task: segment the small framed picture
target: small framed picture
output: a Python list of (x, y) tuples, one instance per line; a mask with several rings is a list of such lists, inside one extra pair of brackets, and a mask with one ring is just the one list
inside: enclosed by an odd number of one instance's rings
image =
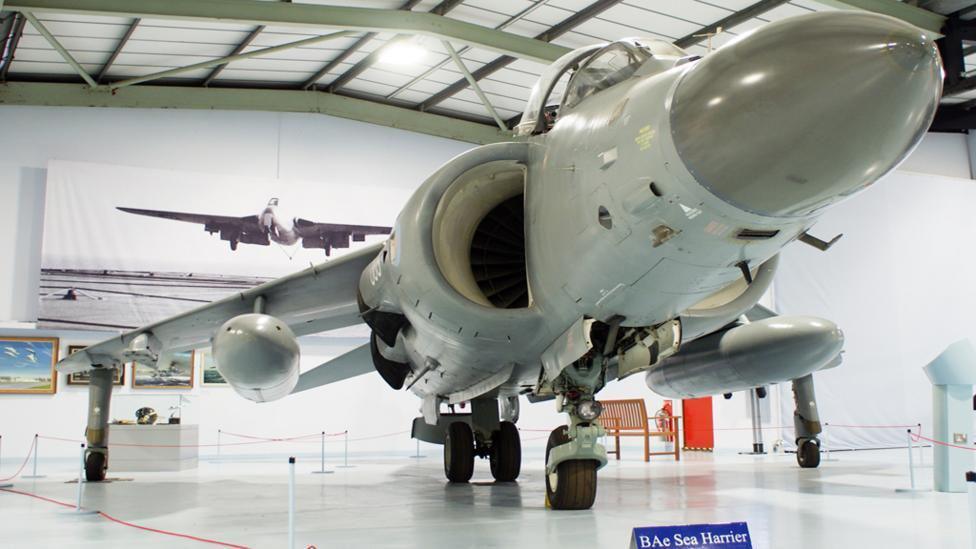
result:
[[(90, 370), (84, 372), (72, 373), (67, 375), (67, 385), (90, 385)], [(114, 369), (113, 385), (124, 385), (125, 366), (119, 369)], [(68, 345), (67, 350), (68, 356), (87, 347), (86, 345)]]
[(55, 394), (57, 377), (55, 368), (58, 358), (59, 342), (57, 338), (9, 337), (0, 337), (0, 394)]
[(189, 389), (193, 387), (194, 360), (194, 351), (186, 351), (184, 352), (175, 352), (163, 353), (158, 360), (156, 368), (134, 363), (132, 369), (132, 387), (140, 389)]
[(210, 350), (201, 350), (196, 352), (199, 357), (199, 362), (202, 373), (202, 386), (221, 386), (225, 387), (230, 386), (217, 369), (216, 362)]

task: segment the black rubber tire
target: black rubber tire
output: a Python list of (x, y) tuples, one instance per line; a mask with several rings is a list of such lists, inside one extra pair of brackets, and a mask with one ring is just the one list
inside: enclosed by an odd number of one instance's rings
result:
[(101, 452), (89, 452), (86, 457), (85, 462), (85, 474), (87, 482), (99, 482), (105, 480), (107, 473), (107, 456)]
[(797, 462), (801, 468), (816, 468), (819, 466), (821, 458), (819, 445), (816, 441), (810, 440), (805, 440), (797, 450)]
[(521, 460), (521, 448), (519, 431), (513, 422), (502, 421), (499, 430), (494, 432), (492, 438), (492, 449), (490, 455), (490, 467), (493, 478), (498, 482), (514, 482), (520, 474)]
[(474, 461), (474, 440), (473, 433), (469, 425), (463, 422), (455, 422), (449, 425), (444, 443), (444, 468), (447, 479), (453, 483), (466, 483), (473, 477)]
[[(597, 485), (597, 462), (592, 460), (569, 460), (558, 464), (556, 471), (556, 485), (554, 490), (551, 482), (550, 475), (546, 474), (546, 494), (551, 508), (555, 510), (583, 510), (591, 508), (595, 500)], [(546, 462), (548, 463), (550, 450), (554, 447), (569, 441), (568, 428), (564, 426), (553, 430), (548, 440), (546, 451)]]

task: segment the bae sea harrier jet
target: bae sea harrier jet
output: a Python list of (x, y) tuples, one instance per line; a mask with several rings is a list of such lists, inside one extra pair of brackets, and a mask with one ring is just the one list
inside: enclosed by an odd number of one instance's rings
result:
[[(388, 240), (89, 347), (59, 362), (64, 373), (91, 370), (86, 469), (89, 480), (105, 479), (112, 370), (132, 360), (152, 366), (163, 352), (211, 346), (221, 375), (244, 397), (260, 403), (374, 371), (394, 390), (411, 390), (422, 402), (411, 436), (444, 446), (444, 473), (451, 482), (468, 483), (477, 457), (487, 459), (496, 481), (513, 481), (520, 475), (521, 451), (517, 422), (521, 395), (530, 402), (549, 401), (569, 418), (548, 437), (545, 467), (546, 494), (553, 509), (584, 509), (595, 502), (598, 470), (607, 463), (598, 391), (614, 380), (643, 372), (651, 391), (677, 398), (734, 392), (791, 380), (796, 400), (794, 422), (799, 466), (819, 465), (819, 427), (812, 373), (838, 363), (844, 336), (833, 322), (805, 316), (775, 316), (755, 306), (775, 275), (780, 250), (798, 241), (824, 250), (831, 245), (808, 232), (825, 210), (889, 173), (916, 147), (932, 121), (941, 93), (941, 60), (931, 35), (891, 17), (857, 12), (827, 12), (772, 22), (701, 59), (661, 40), (630, 39), (575, 49), (543, 71), (511, 141), (476, 147), (447, 162), (419, 187), (397, 218)], [(320, 366), (300, 373), (298, 337), (360, 323), (372, 329), (368, 343)], [(569, 77), (558, 104), (551, 99), (563, 75)], [(469, 413), (455, 413), (453, 405), (467, 402)]]
[(204, 230), (211, 234), (219, 233), (221, 240), (229, 241), (230, 250), (236, 250), (239, 243), (269, 246), (271, 241), (288, 246), (295, 245), (300, 239), (303, 248), (319, 248), (324, 249), (326, 256), (330, 256), (333, 248), (349, 248), (351, 240), (357, 242), (364, 242), (366, 235), (385, 235), (390, 233), (391, 227), (321, 223), (298, 218), (293, 219), (290, 226), (281, 222), (277, 215), (279, 200), (273, 197), (260, 214), (241, 217), (153, 210), (124, 207), (116, 208), (124, 212), (140, 215), (200, 224), (204, 225)]

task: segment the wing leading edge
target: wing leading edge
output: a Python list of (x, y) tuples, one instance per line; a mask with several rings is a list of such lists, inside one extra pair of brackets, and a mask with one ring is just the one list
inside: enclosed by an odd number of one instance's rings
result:
[(282, 320), (299, 336), (355, 325), (361, 322), (356, 296), (361, 273), (380, 251), (383, 244), (376, 244), (351, 253), (339, 258), (272, 281), (156, 323), (131, 331), (86, 348), (60, 361), (57, 367), (59, 372), (70, 373), (88, 370), (94, 365), (119, 366), (126, 362), (124, 353), (135, 338), (146, 334), (158, 346), (157, 352), (187, 350), (207, 346), (216, 329), (229, 319), (239, 315), (253, 312), (255, 300), (260, 296), (265, 300), (264, 312)]

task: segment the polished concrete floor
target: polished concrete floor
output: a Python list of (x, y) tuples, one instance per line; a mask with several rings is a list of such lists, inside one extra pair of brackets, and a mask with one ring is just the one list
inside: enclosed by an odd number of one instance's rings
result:
[[(627, 548), (631, 529), (638, 526), (747, 521), (756, 548), (969, 548), (969, 512), (966, 494), (898, 493), (909, 484), (906, 450), (844, 452), (815, 470), (799, 470), (792, 455), (755, 457), (732, 454), (686, 454), (680, 464), (660, 458), (649, 465), (637, 460), (612, 461), (601, 473), (597, 503), (590, 511), (560, 512), (545, 510), (541, 459), (526, 459), (519, 483), (492, 484), (486, 462), (478, 462), (474, 481), (468, 485), (446, 485), (436, 447), (429, 447), (427, 459), (411, 459), (404, 456), (354, 457), (351, 468), (335, 468), (333, 474), (311, 474), (319, 465), (315, 457), (300, 458), (296, 470), (296, 547), (534, 547)], [(288, 466), (285, 457), (268, 456), (217, 462), (203, 460), (197, 470), (178, 473), (111, 473), (126, 480), (84, 485), (84, 505), (136, 524), (252, 547), (283, 547), (287, 546)], [(201, 547), (207, 544), (123, 526), (96, 515), (80, 516), (51, 502), (0, 491), (0, 547)], [(16, 481), (15, 489), (73, 503), (78, 487), (69, 480), (78, 473), (67, 460), (40, 464), (47, 478)], [(917, 472), (920, 487), (931, 487), (931, 455), (929, 450)]]

